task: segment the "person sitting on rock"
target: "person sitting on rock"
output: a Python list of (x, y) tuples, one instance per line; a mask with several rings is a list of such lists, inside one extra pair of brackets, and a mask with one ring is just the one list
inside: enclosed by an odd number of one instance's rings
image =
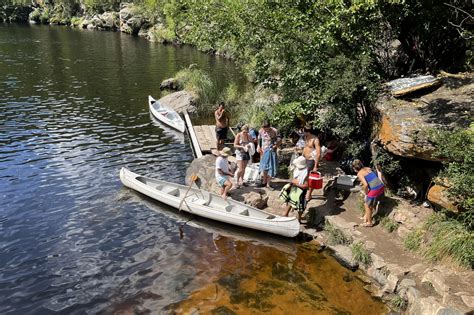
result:
[(363, 218), (364, 220), (362, 226), (369, 227), (373, 227), (372, 216), (373, 212), (377, 205), (377, 204), (384, 194), (384, 185), (375, 172), (374, 173), (370, 167), (364, 167), (363, 163), (359, 159), (355, 159), (352, 164), (353, 169), (357, 172), (357, 176), (363, 188), (362, 190), (365, 195), (364, 201), (365, 213)]
[(215, 174), (216, 180), (218, 184), (221, 189), (220, 193), (223, 199), (226, 200), (228, 191), (232, 188), (232, 183), (229, 178), (235, 176), (229, 169), (228, 157), (231, 153), (231, 149), (226, 147), (218, 153), (220, 154), (216, 160), (216, 169)]
[(288, 204), (285, 210), (284, 216), (288, 216), (291, 209), (298, 211), (298, 220), (301, 224), (301, 216), (305, 209), (306, 205), (306, 193), (309, 186), (308, 179), (309, 173), (307, 169), (307, 162), (304, 156), (300, 156), (293, 161), (293, 165), (296, 167), (293, 173), (293, 178), (290, 183), (285, 185), (280, 193), (279, 197)]

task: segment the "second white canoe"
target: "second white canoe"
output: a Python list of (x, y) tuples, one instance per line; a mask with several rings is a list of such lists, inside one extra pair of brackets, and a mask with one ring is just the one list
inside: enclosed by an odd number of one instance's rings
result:
[(181, 132), (185, 132), (185, 124), (183, 120), (179, 114), (175, 111), (162, 105), (159, 101), (154, 99), (152, 96), (148, 96), (148, 101), (150, 110), (154, 117), (169, 126)]

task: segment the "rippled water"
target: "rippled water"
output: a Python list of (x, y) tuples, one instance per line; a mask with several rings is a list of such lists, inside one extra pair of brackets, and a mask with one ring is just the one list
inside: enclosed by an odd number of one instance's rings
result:
[[(330, 283), (346, 288), (345, 271), (330, 259), (313, 251), (303, 251), (301, 245), (271, 236), (245, 231), (180, 214), (122, 186), (118, 177), (119, 167), (126, 166), (138, 173), (182, 183), (186, 168), (192, 159), (187, 137), (164, 127), (150, 119), (146, 101), (148, 94), (159, 96), (159, 83), (193, 62), (206, 71), (222, 86), (230, 81), (243, 82), (242, 76), (230, 63), (199, 53), (188, 47), (178, 48), (156, 44), (118, 33), (79, 31), (59, 27), (0, 25), (0, 314), (46, 314), (58, 312), (63, 314), (139, 312), (187, 312), (203, 301), (202, 296), (210, 286), (221, 286), (223, 299), (206, 300), (207, 310), (238, 310), (238, 305), (253, 311), (268, 311), (274, 308), (250, 305), (247, 299), (225, 300), (225, 296), (236, 296), (234, 281), (272, 277), (271, 268), (278, 261), (277, 274), (303, 274), (306, 283), (325, 280), (317, 277), (317, 270), (306, 269), (304, 265), (287, 268), (296, 261), (331, 261), (326, 265), (334, 276)], [(326, 300), (324, 310), (354, 312), (357, 303), (346, 301), (322, 286), (313, 290)], [(364, 292), (360, 283), (351, 280), (350, 288), (366, 306), (380, 312), (384, 308)], [(283, 286), (292, 285), (292, 279), (277, 279)], [(298, 297), (302, 277), (293, 296)], [(230, 286), (225, 281), (230, 275), (234, 276)], [(182, 235), (180, 228), (189, 219), (193, 220), (184, 226)], [(270, 260), (264, 257), (279, 257)]]

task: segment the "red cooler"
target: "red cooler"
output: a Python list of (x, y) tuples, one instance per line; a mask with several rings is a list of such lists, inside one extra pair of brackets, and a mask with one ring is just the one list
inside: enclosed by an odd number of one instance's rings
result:
[(321, 189), (323, 186), (323, 179), (320, 172), (316, 172), (312, 171), (309, 176), (309, 186), (314, 189)]

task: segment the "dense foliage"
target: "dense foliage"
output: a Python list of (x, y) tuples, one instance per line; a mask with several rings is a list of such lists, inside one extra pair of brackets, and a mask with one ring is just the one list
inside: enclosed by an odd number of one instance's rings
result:
[[(471, 52), (468, 46), (472, 33), (468, 27), (473, 23), (468, 1), (456, 0), (447, 1), (431, 0), (392, 0), (388, 1), (356, 0), (349, 1), (337, 0), (314, 1), (304, 0), (288, 1), (180, 0), (46, 0), (36, 2), (47, 9), (31, 13), (38, 22), (51, 21), (68, 24), (73, 16), (100, 13), (107, 10), (119, 10), (122, 3), (132, 3), (144, 12), (150, 22), (161, 22), (154, 31), (157, 38), (170, 42), (182, 42), (192, 44), (203, 50), (216, 52), (233, 58), (245, 69), (253, 81), (281, 95), (279, 105), (266, 108), (259, 107), (275, 123), (288, 130), (296, 119), (312, 122), (319, 129), (348, 143), (353, 155), (360, 155), (366, 147), (361, 144), (370, 137), (374, 116), (372, 105), (378, 93), (379, 81), (418, 71), (452, 70), (463, 65)], [(5, 5), (27, 5), (32, 2), (25, 0), (2, 0)]]
[(431, 137), (435, 144), (437, 149), (434, 155), (444, 159), (444, 168), (439, 175), (439, 183), (443, 185), (447, 185), (450, 196), (457, 206), (462, 210), (457, 219), (465, 224), (470, 230), (474, 230), (474, 127), (467, 130), (461, 130), (447, 131), (437, 130), (432, 132)]

